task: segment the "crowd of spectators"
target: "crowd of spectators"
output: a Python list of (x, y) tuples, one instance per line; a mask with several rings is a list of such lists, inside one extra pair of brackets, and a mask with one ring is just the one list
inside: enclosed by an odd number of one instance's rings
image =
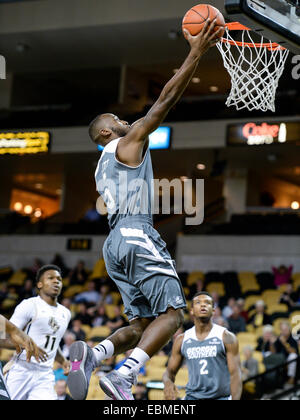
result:
[[(87, 337), (86, 327), (107, 327), (111, 333), (124, 326), (128, 325), (126, 317), (122, 315), (121, 296), (117, 302), (112, 292), (118, 292), (112, 281), (107, 277), (92, 278), (90, 271), (86, 269), (84, 261), (80, 261), (72, 268), (67, 267), (61, 256), (57, 254), (51, 262), (56, 264), (63, 268), (64, 286), (59, 302), (71, 310), (72, 316), (68, 329), (61, 343), (62, 352), (67, 359), (71, 344), (77, 340), (87, 341), (92, 347), (104, 337)], [(212, 321), (227, 328), (235, 334), (246, 332), (251, 325), (254, 329), (263, 327), (262, 335), (258, 340), (256, 346), (247, 346), (243, 348), (244, 358), (242, 365), (243, 376), (244, 380), (259, 373), (257, 361), (253, 356), (254, 351), (261, 352), (266, 366), (272, 366), (277, 363), (287, 361), (293, 361), (299, 355), (299, 345), (291, 334), (291, 329), (288, 321), (280, 326), (280, 334), (275, 334), (271, 317), (264, 301), (258, 298), (252, 307), (245, 309), (245, 296), (220, 296), (215, 290), (212, 294), (215, 310)], [(17, 288), (5, 282), (0, 282), (0, 309), (2, 313), (1, 304), (5, 299), (14, 299), (16, 304), (23, 300), (36, 295), (34, 279), (36, 272), (45, 263), (37, 258), (31, 267), (25, 270), (27, 277), (21, 287)], [(277, 303), (285, 303), (289, 309), (300, 308), (300, 288), (295, 292), (290, 282), (291, 268), (279, 268), (278, 270), (273, 267), (277, 287), (287, 284)], [(176, 333), (171, 341), (160, 351), (161, 355), (170, 355), (173, 342), (177, 335), (192, 327), (193, 323), (188, 311), (186, 310), (184, 325)], [(189, 289), (186, 299), (191, 300), (194, 294), (205, 289), (204, 280), (198, 279)], [(65, 399), (65, 378), (58, 373), (56, 385), (59, 399)], [(99, 369), (98, 375), (104, 374), (116, 366), (117, 362), (114, 357), (105, 362)], [(292, 384), (296, 375), (296, 363), (289, 363), (288, 368), (288, 382)], [(84, 290), (71, 296), (65, 296), (65, 292), (72, 286), (82, 286)], [(141, 383), (137, 388), (137, 397), (144, 400), (147, 396), (147, 389)], [(113, 306), (113, 312), (107, 313), (107, 305)], [(140, 374), (146, 374), (145, 370)]]

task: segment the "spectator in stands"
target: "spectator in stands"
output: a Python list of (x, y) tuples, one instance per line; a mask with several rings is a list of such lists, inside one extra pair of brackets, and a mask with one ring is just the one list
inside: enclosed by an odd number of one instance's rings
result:
[(290, 281), (293, 268), (292, 264), (288, 267), (284, 266), (286, 265), (282, 265), (278, 268), (274, 267), (272, 267), (272, 270), (274, 274), (274, 283), (276, 287), (279, 287), (280, 285), (289, 283)]
[(81, 320), (75, 318), (72, 322), (72, 327), (70, 331), (70, 332), (74, 334), (76, 338), (76, 341), (85, 341), (86, 335), (85, 331), (81, 328), (82, 324)]
[(92, 326), (94, 327), (98, 326), (102, 326), (106, 325), (109, 319), (105, 313), (105, 307), (104, 305), (100, 305), (96, 307), (94, 307), (89, 309), (89, 313), (93, 316)]
[(220, 308), (220, 306), (219, 308), (218, 306), (214, 308), (214, 313), (212, 317), (212, 322), (215, 323), (215, 320), (219, 318), (220, 317), (222, 317), (222, 312)]
[(35, 258), (32, 266), (28, 269), (26, 271), (30, 277), (31, 278), (34, 280), (35, 280), (36, 276), (37, 273), (42, 266), (45, 265), (44, 263), (41, 259), (37, 258)]
[(76, 314), (76, 319), (80, 319), (83, 325), (90, 325), (91, 327), (93, 315), (90, 313), (86, 303), (84, 302), (83, 302), (78, 305), (78, 311)]
[(36, 294), (34, 288), (33, 281), (30, 279), (26, 279), (26, 280), (23, 287), (21, 289), (18, 294), (19, 295), (18, 300), (19, 303), (25, 299), (27, 299), (36, 296)]
[(63, 344), (62, 348), (62, 352), (65, 358), (69, 360), (69, 351), (72, 344), (76, 341), (76, 337), (75, 334), (70, 331), (67, 331), (64, 336), (63, 339), (64, 344)]
[(293, 291), (293, 287), (291, 283), (287, 283), (289, 284), (286, 284), (286, 288), (285, 293), (284, 291), (280, 297), (279, 302), (280, 303), (282, 303), (288, 305), (289, 310), (295, 307), (296, 306), (300, 306), (299, 299), (299, 293), (298, 291), (296, 292)]
[(258, 339), (258, 344), (256, 348), (256, 351), (258, 351), (262, 352), (264, 358), (265, 358), (272, 354), (276, 352), (275, 346), (274, 345), (277, 339), (276, 335), (274, 334), (274, 330), (272, 325), (265, 325), (263, 329), (262, 335), (263, 336)]
[(239, 307), (240, 311), (240, 315), (244, 318), (246, 323), (247, 323), (249, 318), (248, 313), (245, 309), (244, 307), (245, 303), (245, 300), (242, 298), (238, 298), (240, 299), (237, 299), (236, 303)]
[(84, 261), (80, 260), (77, 264), (75, 268), (70, 271), (68, 276), (70, 285), (84, 285), (88, 278), (88, 274), (85, 268), (85, 264)]
[(71, 396), (67, 393), (67, 384), (65, 380), (58, 380), (55, 384), (55, 390), (57, 394), (57, 400), (73, 400)]
[(81, 303), (83, 302), (97, 305), (100, 300), (100, 293), (96, 290), (96, 286), (94, 281), (89, 281), (87, 287), (88, 290), (77, 295), (74, 299), (74, 303)]
[(242, 370), (243, 380), (256, 376), (259, 373), (258, 362), (257, 360), (253, 358), (253, 354), (254, 350), (252, 346), (248, 345), (243, 348), (243, 352), (245, 359), (242, 363)]
[(272, 324), (271, 319), (271, 318), (265, 311), (265, 304), (263, 300), (258, 300), (255, 305), (255, 312), (250, 318), (248, 322), (254, 326), (256, 328), (266, 325)]
[(190, 300), (192, 299), (195, 294), (199, 292), (204, 290), (204, 286), (203, 281), (201, 278), (198, 278), (195, 283), (190, 286), (189, 287), (189, 294), (187, 295), (187, 299)]
[(218, 292), (213, 291), (212, 293), (211, 291), (211, 295), (213, 299), (214, 303), (214, 308), (220, 307), (218, 308), (223, 308), (226, 302), (226, 301), (223, 300), (226, 298), (220, 296), (218, 293)]
[(67, 309), (71, 310), (71, 308), (72, 302), (70, 298), (63, 298), (61, 302), (61, 304), (67, 308)]
[(67, 276), (70, 271), (70, 270), (66, 265), (64, 261), (62, 256), (61, 255), (57, 253), (58, 254), (55, 254), (53, 259), (51, 262), (51, 264), (53, 264), (57, 266), (61, 269), (62, 275), (63, 278)]
[(230, 299), (229, 297), (227, 304), (224, 308), (222, 312), (222, 315), (227, 321), (230, 316), (231, 316), (233, 312), (233, 308), (236, 303), (236, 302), (235, 298), (231, 297)]
[[(276, 352), (277, 353), (283, 354), (287, 362), (297, 359), (299, 354), (298, 345), (294, 338), (292, 336), (290, 326), (288, 322), (282, 322), (280, 325), (280, 334), (274, 344)], [(287, 366), (288, 384), (294, 384), (295, 382), (297, 366), (297, 362), (291, 363)]]
[(228, 329), (229, 328), (228, 323), (222, 316), (220, 316), (214, 319), (216, 320), (212, 321), (216, 324)]
[(135, 400), (148, 400), (148, 391), (146, 385), (141, 382), (138, 382), (135, 387), (135, 392), (133, 395)]
[(100, 288), (100, 295), (99, 304), (112, 304), (113, 302), (112, 296), (111, 296), (110, 292), (110, 288), (108, 284), (103, 284)]
[(116, 330), (125, 326), (129, 324), (127, 323), (126, 319), (121, 315), (121, 309), (119, 306), (115, 306), (114, 310), (115, 316), (113, 319), (109, 319), (109, 320), (106, 324), (111, 330), (111, 331), (113, 334)]
[(228, 321), (229, 330), (235, 334), (246, 331), (246, 324), (245, 319), (241, 316), (240, 312), (240, 308), (238, 304), (235, 304), (232, 308), (233, 311), (231, 316), (229, 317), (227, 321)]

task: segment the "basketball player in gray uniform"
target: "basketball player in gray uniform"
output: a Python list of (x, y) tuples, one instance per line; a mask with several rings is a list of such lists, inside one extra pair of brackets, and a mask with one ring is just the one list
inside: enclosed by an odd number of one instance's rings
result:
[(218, 31), (213, 33), (215, 22), (208, 21), (199, 35), (192, 37), (187, 30), (186, 35), (191, 48), (190, 52), (180, 69), (166, 85), (155, 103), (145, 117), (131, 125), (112, 114), (102, 114), (91, 122), (89, 133), (92, 140), (104, 147), (95, 175), (97, 188), (105, 203), (108, 211), (108, 218), (111, 231), (103, 247), (103, 255), (108, 273), (119, 288), (130, 325), (119, 330), (91, 350), (84, 342), (75, 342), (69, 351), (72, 369), (68, 377), (68, 387), (74, 399), (86, 399), (91, 372), (106, 358), (134, 349), (130, 356), (119, 370), (113, 371), (100, 380), (100, 386), (110, 398), (120, 400), (133, 399), (131, 388), (140, 369), (154, 354), (166, 344), (182, 323), (183, 319), (183, 309), (186, 305), (183, 291), (173, 262), (164, 242), (153, 226), (151, 209), (153, 176), (151, 159), (148, 147), (148, 136), (162, 123), (168, 112), (180, 98), (191, 79), (203, 54), (218, 42)]
[(172, 353), (168, 363), (167, 369), (163, 376), (165, 398), (168, 400), (174, 400), (177, 396), (177, 390), (175, 384), (175, 377), (184, 360), (187, 366), (189, 379), (186, 388), (185, 400), (203, 400), (207, 399), (220, 400), (239, 400), (242, 392), (242, 384), (238, 344), (237, 338), (225, 328), (212, 323), (211, 319), (214, 312), (212, 296), (205, 292), (199, 292), (194, 297), (192, 301), (191, 314), (194, 320), (194, 327), (193, 327), (177, 337), (173, 345)]
[[(28, 363), (30, 361), (32, 356), (36, 358), (37, 362), (44, 361), (47, 359), (47, 355), (45, 351), (38, 347), (35, 343), (30, 337), (1, 315), (0, 316), (0, 337), (6, 337), (4, 338), (0, 338), (0, 348), (15, 348), (19, 354), (23, 348), (26, 352), (26, 359)], [(6, 387), (5, 380), (3, 376), (1, 362), (0, 363), (0, 400), (10, 400), (10, 397)]]

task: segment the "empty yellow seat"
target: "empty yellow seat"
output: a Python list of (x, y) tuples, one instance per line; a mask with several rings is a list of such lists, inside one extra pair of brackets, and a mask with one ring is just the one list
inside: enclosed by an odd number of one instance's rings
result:
[(211, 293), (215, 292), (219, 294), (219, 296), (224, 296), (225, 294), (225, 289), (223, 283), (215, 282), (210, 282), (206, 287), (206, 291), (211, 294)]
[(300, 278), (297, 277), (293, 282), (293, 287), (296, 292), (300, 286)]
[(90, 331), (87, 336), (87, 339), (89, 339), (93, 337), (106, 337), (110, 335), (111, 333), (111, 331), (109, 327), (105, 326), (99, 326), (97, 327), (93, 327)]
[(82, 326), (81, 324), (81, 328), (85, 333), (87, 337), (90, 332), (92, 328), (90, 325), (87, 325), (83, 324)]
[(115, 311), (116, 305), (112, 304), (105, 304), (105, 312), (108, 317), (108, 318), (112, 319), (116, 317)]
[(119, 292), (114, 292), (114, 291), (110, 293), (111, 296), (113, 300), (113, 304), (116, 305), (118, 305), (119, 301), (120, 303), (121, 297), (121, 296)]
[(245, 309), (245, 310), (249, 310), (249, 308), (257, 302), (257, 301), (262, 299), (262, 296), (258, 295), (251, 295), (246, 297), (244, 305)]
[(161, 381), (164, 373), (166, 369), (166, 367), (157, 367), (152, 365), (151, 368), (148, 368), (146, 367), (147, 372), (147, 376), (153, 380), (157, 380)]
[(196, 271), (189, 273), (189, 274), (187, 278), (187, 285), (190, 286), (196, 283), (197, 283), (198, 280), (200, 280), (204, 281), (204, 273), (201, 271)]
[(270, 315), (277, 312), (287, 312), (288, 310), (288, 306), (285, 304), (269, 304), (268, 303), (266, 312)]
[(281, 295), (281, 292), (277, 290), (265, 290), (262, 294), (262, 298), (265, 302), (266, 304), (271, 303), (278, 303), (279, 299)]
[(150, 400), (163, 400), (165, 399), (164, 395), (164, 391), (162, 390), (155, 389), (151, 389), (150, 391), (149, 389), (148, 398)]
[(239, 272), (238, 275), (238, 279), (240, 283), (246, 281), (250, 281), (255, 280), (256, 282), (256, 277), (254, 273), (252, 272)]
[(187, 367), (183, 367), (181, 368), (180, 368), (176, 376), (175, 380), (175, 384), (178, 386), (186, 386), (186, 385), (188, 382), (188, 371)]
[(166, 364), (168, 360), (168, 356), (162, 355), (155, 355), (147, 362), (146, 366), (148, 367), (152, 366), (159, 367), (166, 367)]
[(105, 265), (104, 259), (102, 258), (103, 259), (99, 259), (95, 264), (93, 268), (93, 270), (89, 277), (90, 280), (97, 278), (106, 277), (108, 276)]
[(11, 359), (15, 351), (13, 350), (4, 349), (0, 349), (0, 360), (7, 362)]
[(246, 345), (249, 345), (256, 346), (257, 340), (257, 338), (255, 334), (254, 333), (246, 332), (241, 332), (237, 334), (237, 338), (240, 345), (242, 347)]
[(22, 286), (24, 283), (27, 276), (28, 275), (21, 270), (17, 270), (19, 271), (14, 272), (10, 278), (9, 277), (8, 284), (11, 285)]
[(251, 291), (259, 291), (260, 289), (259, 284), (258, 284), (256, 279), (255, 278), (253, 279), (241, 280), (240, 283), (240, 285), (242, 293), (245, 293)]
[(84, 286), (78, 285), (72, 285), (74, 286), (70, 286), (64, 293), (64, 297), (69, 298), (70, 298), (84, 291)]
[(3, 310), (5, 311), (13, 308), (16, 306), (17, 301), (16, 299), (12, 299), (6, 298), (2, 303), (1, 305)]

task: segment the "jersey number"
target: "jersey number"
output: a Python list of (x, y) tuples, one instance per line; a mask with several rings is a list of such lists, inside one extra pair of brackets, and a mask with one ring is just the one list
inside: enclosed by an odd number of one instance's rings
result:
[[(50, 342), (50, 337), (48, 334), (46, 337), (46, 342), (44, 347), (46, 350)], [(52, 337), (52, 342), (51, 346), (50, 351), (52, 351), (54, 347), (56, 339), (56, 337)]]
[(199, 361), (200, 367), (201, 365), (200, 370), (200, 374), (204, 375), (208, 374), (208, 370), (206, 369), (207, 365), (207, 360), (203, 359)]

